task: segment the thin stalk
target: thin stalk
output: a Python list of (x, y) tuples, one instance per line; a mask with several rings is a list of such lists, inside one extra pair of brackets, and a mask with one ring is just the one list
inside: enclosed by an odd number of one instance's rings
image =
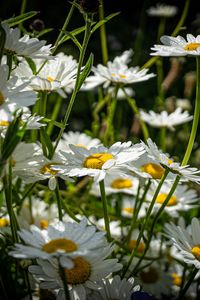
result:
[(86, 14), (86, 21), (85, 19), (86, 25), (86, 26), (84, 38), (82, 46), (80, 53), (77, 71), (77, 73), (75, 85), (66, 113), (63, 122), (63, 127), (60, 131), (57, 138), (54, 149), (53, 154), (54, 154), (60, 140), (67, 124), (76, 96), (78, 92), (78, 88), (80, 75), (86, 50), (91, 34), (91, 20), (87, 18), (89, 17)]
[[(106, 65), (108, 60), (108, 50), (107, 46), (106, 29), (105, 24), (103, 24), (100, 28), (101, 47), (102, 55), (103, 64)], [(102, 20), (104, 19), (104, 1), (102, 0), (100, 0), (99, 13), (99, 19)]]
[(160, 58), (156, 61), (157, 73), (157, 87), (158, 97), (155, 99), (157, 100), (156, 103), (157, 106), (163, 106), (164, 104), (164, 96), (165, 98), (164, 91), (162, 85), (163, 79), (164, 81), (163, 65), (163, 61), (162, 57), (158, 57)]
[(65, 300), (71, 300), (71, 299), (68, 287), (66, 275), (64, 268), (60, 265), (60, 261), (59, 263), (59, 269), (60, 277), (61, 277), (64, 289), (65, 296)]
[[(51, 120), (56, 121), (58, 115), (62, 104), (62, 98), (59, 94), (56, 100), (56, 103), (55, 103), (51, 117)], [(47, 128), (47, 134), (50, 136), (53, 130), (54, 125), (53, 123), (49, 123), (48, 127)]]
[(169, 172), (170, 171), (166, 170), (161, 179), (154, 194), (153, 198), (149, 207), (146, 214), (146, 217), (143, 224), (137, 239), (136, 244), (133, 250), (132, 251), (131, 255), (127, 264), (123, 272), (122, 277), (124, 277), (129, 268), (131, 264), (133, 259), (137, 252), (139, 244), (141, 240), (145, 229), (150, 217), (152, 211), (157, 197), (162, 186), (162, 185), (166, 178)]
[(195, 107), (193, 121), (192, 128), (188, 144), (184, 157), (182, 163), (182, 165), (186, 165), (190, 157), (194, 143), (197, 131), (199, 121), (200, 109), (200, 57), (196, 57), (196, 68), (197, 72), (196, 87), (196, 92)]
[(101, 195), (101, 197), (103, 208), (104, 219), (106, 232), (107, 234), (107, 238), (108, 242), (111, 242), (112, 241), (112, 237), (111, 237), (109, 221), (108, 208), (107, 200), (105, 190), (104, 180), (100, 181), (99, 183)]
[[(21, 8), (20, 11), (20, 15), (24, 14), (26, 10), (27, 2), (27, 0), (22, 0)], [(22, 21), (19, 25), (19, 29), (22, 30), (23, 26), (23, 22)]]
[(186, 293), (193, 281), (195, 277), (199, 270), (195, 268), (191, 274), (188, 280), (188, 281), (184, 287), (177, 300), (182, 300), (184, 297)]
[(159, 42), (161, 36), (164, 35), (166, 22), (166, 18), (164, 17), (163, 16), (160, 20), (160, 23), (158, 29), (157, 42)]
[(55, 192), (56, 199), (57, 203), (58, 209), (59, 220), (62, 221), (62, 216), (63, 218), (62, 213), (62, 209), (61, 198), (59, 190), (59, 185), (57, 180), (57, 182)]

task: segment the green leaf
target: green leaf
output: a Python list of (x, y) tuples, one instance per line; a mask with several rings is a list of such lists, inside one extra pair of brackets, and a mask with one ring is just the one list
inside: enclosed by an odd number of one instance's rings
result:
[(25, 58), (34, 75), (35, 75), (37, 71), (35, 63), (31, 58), (25, 57), (27, 58)]
[[(49, 157), (52, 157), (53, 151), (54, 150), (53, 145), (49, 136), (46, 132), (45, 128), (40, 128), (40, 136), (43, 150), (45, 155)], [(46, 150), (46, 148), (48, 150), (48, 154)]]
[(83, 26), (78, 28), (74, 30), (73, 30), (70, 32), (68, 32), (64, 31), (65, 34), (66, 32), (66, 36), (63, 37), (59, 43), (59, 45), (65, 42), (70, 39), (72, 38), (70, 37), (69, 33), (74, 36), (80, 34), (82, 32), (84, 32), (86, 27), (84, 26)]
[(49, 32), (53, 31), (53, 28), (48, 28), (46, 29), (45, 29), (39, 32), (36, 36), (38, 38), (44, 35), (45, 34), (49, 33)]
[(77, 39), (72, 33), (68, 32), (67, 35), (69, 35), (72, 40), (74, 43), (79, 49), (81, 52), (82, 47), (78, 40)]
[(110, 20), (114, 17), (120, 14), (120, 12), (115, 13), (111, 14), (102, 20), (101, 20), (97, 23), (96, 24), (93, 28), (92, 27), (91, 33), (95, 33), (93, 32), (95, 31), (101, 26)]
[(9, 26), (13, 27), (11, 26), (15, 26), (33, 17), (39, 13), (38, 11), (31, 11), (27, 13), (25, 13), (16, 17), (11, 18), (3, 21), (2, 23), (8, 23), (9, 25)]
[(80, 73), (79, 83), (78, 81), (77, 92), (81, 87), (86, 78), (89, 74), (93, 65), (93, 61), (94, 57), (93, 53), (91, 53), (87, 62), (81, 74)]

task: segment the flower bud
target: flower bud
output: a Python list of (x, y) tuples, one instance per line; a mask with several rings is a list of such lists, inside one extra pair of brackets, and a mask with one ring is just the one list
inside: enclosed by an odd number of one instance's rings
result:
[(80, 0), (80, 6), (83, 12), (88, 13), (96, 13), (98, 10), (100, 4), (99, 0)]

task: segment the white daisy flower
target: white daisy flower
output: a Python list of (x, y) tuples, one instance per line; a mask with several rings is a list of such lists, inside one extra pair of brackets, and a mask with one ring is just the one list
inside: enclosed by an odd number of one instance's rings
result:
[[(168, 203), (165, 208), (165, 212), (174, 217), (178, 217), (180, 211), (188, 211), (188, 210), (196, 207), (197, 206), (197, 202), (199, 199), (196, 191), (188, 188), (188, 186), (184, 185), (178, 185), (176, 189), (171, 197), (168, 202)], [(154, 211), (157, 211), (164, 202), (168, 195), (171, 189), (172, 185), (168, 182), (163, 184), (159, 193), (156, 199), (156, 201), (154, 207)], [(151, 201), (156, 189), (158, 185), (156, 182), (154, 182), (147, 194), (147, 201)]]
[(181, 36), (174, 37), (168, 36), (162, 36), (161, 39), (160, 39), (163, 45), (154, 45), (154, 47), (150, 49), (154, 51), (156, 52), (151, 53), (151, 55), (160, 56), (185, 56), (189, 55), (194, 56), (199, 56), (200, 54), (200, 36), (199, 34), (196, 38), (191, 34), (187, 34), (186, 39), (185, 39)]
[(168, 236), (169, 236), (173, 243), (177, 248), (182, 256), (185, 263), (192, 265), (193, 265), (198, 269), (200, 269), (200, 226), (199, 222), (197, 218), (193, 218), (192, 220), (191, 227), (191, 231), (180, 226), (177, 226), (172, 223), (166, 225), (166, 232)]
[(0, 85), (0, 109), (2, 109), (8, 112), (14, 112), (16, 109), (26, 107), (33, 105), (36, 101), (36, 94), (35, 92), (26, 90), (28, 83), (23, 83), (19, 85), (17, 85), (18, 77), (16, 76), (12, 76), (8, 81), (8, 76), (9, 70), (7, 65), (0, 65), (0, 76), (1, 80)]
[(73, 153), (68, 153), (61, 150), (61, 154), (66, 158), (66, 165), (58, 166), (58, 170), (59, 170), (61, 174), (67, 175), (71, 177), (76, 176), (80, 177), (87, 175), (93, 177), (95, 181), (99, 182), (105, 178), (106, 174), (110, 173), (112, 174), (121, 172), (122, 176), (126, 176), (125, 172), (127, 168), (127, 163), (138, 159), (144, 151), (143, 147), (139, 144), (132, 145), (132, 142), (120, 143), (122, 142), (117, 142), (108, 148), (103, 146), (99, 146), (88, 149), (82, 147), (71, 145), (69, 146)]
[(49, 259), (53, 257), (57, 257), (61, 259), (62, 263), (67, 263), (67, 257), (75, 257), (81, 255), (90, 254), (90, 256), (98, 256), (103, 250), (107, 251), (112, 251), (110, 245), (108, 245), (106, 241), (104, 232), (97, 232), (94, 226), (87, 226), (87, 220), (83, 219), (80, 223), (70, 222), (59, 222), (50, 225), (45, 229), (40, 230), (37, 226), (33, 225), (30, 226), (30, 231), (23, 229), (18, 232), (19, 236), (23, 240), (25, 244), (15, 244), (14, 250), (9, 254), (17, 258), (36, 258)]
[[(96, 283), (106, 277), (113, 272), (119, 271), (121, 269), (122, 265), (117, 262), (117, 259), (105, 259), (110, 255), (111, 251), (107, 249), (103, 249), (97, 256), (88, 255), (82, 256), (77, 256), (72, 259), (73, 263), (73, 266), (69, 268), (65, 268), (64, 271), (66, 278), (66, 282), (67, 282), (71, 300), (87, 300), (86, 290), (97, 290), (100, 286)], [(65, 300), (65, 296), (63, 287), (63, 283), (60, 276), (60, 272), (57, 259), (51, 259), (51, 261), (44, 261), (37, 259), (38, 266), (30, 266), (29, 271), (37, 277), (39, 281), (43, 281), (40, 285), (41, 288), (46, 289), (55, 289), (59, 291), (57, 296), (57, 300)]]
[(153, 73), (147, 74), (148, 70), (149, 69), (142, 69), (141, 71), (139, 67), (131, 67), (129, 68), (127, 64), (129, 61), (130, 57), (132, 54), (132, 50), (128, 50), (130, 51), (125, 51), (122, 55), (117, 57), (111, 62), (109, 61), (106, 66), (100, 64), (95, 68), (94, 66), (93, 69), (94, 75), (87, 78), (83, 87), (83, 89), (91, 89), (101, 84), (106, 88), (107, 87), (112, 84), (120, 84), (124, 85), (129, 84), (145, 81), (155, 76)]
[[(123, 196), (122, 201), (122, 216), (130, 218), (133, 218), (134, 213), (135, 199), (134, 199), (131, 197)], [(145, 202), (143, 202), (137, 216), (138, 219), (142, 218), (146, 216), (146, 212), (149, 205)]]
[(4, 47), (5, 51), (14, 53), (18, 56), (20, 56), (34, 58), (50, 59), (51, 49), (51, 45), (49, 45), (45, 46), (46, 42), (45, 40), (40, 41), (36, 38), (30, 38), (27, 34), (20, 38), (20, 30), (17, 28), (10, 28), (8, 24), (3, 22), (2, 26), (4, 29), (6, 33), (6, 39)]
[(134, 278), (132, 277), (128, 279), (124, 278), (125, 279), (121, 279), (119, 275), (115, 275), (113, 278), (109, 279), (103, 279), (100, 283), (98, 280), (98, 285), (101, 286), (99, 290), (92, 293), (88, 294), (87, 299), (90, 300), (106, 300), (110, 299), (121, 300), (131, 300), (131, 296), (133, 292), (137, 291), (141, 288), (139, 286), (135, 286)]
[[(118, 176), (115, 174), (107, 174), (104, 181), (105, 185), (105, 191), (107, 195), (114, 194), (123, 193), (131, 195), (136, 195), (139, 183), (139, 181), (137, 177), (124, 177)], [(90, 192), (92, 195), (101, 196), (99, 185), (95, 182), (94, 182), (91, 188)]]
[(153, 111), (149, 111), (149, 113), (143, 112), (145, 111), (140, 110), (140, 118), (145, 122), (149, 124), (150, 126), (160, 128), (165, 127), (171, 130), (174, 130), (174, 126), (188, 122), (192, 120), (194, 116), (190, 116), (188, 112), (189, 111), (186, 111), (182, 112), (182, 109), (179, 107), (173, 112), (169, 114), (168, 113), (167, 111), (163, 111), (160, 113), (156, 113)]
[(75, 79), (77, 71), (77, 61), (70, 56), (62, 55), (59, 54), (53, 57), (55, 58), (46, 62), (42, 68), (41, 67), (45, 61), (41, 60), (35, 60), (34, 63), (35, 63), (37, 72), (40, 72), (36, 75), (34, 74), (28, 64), (25, 60), (21, 62), (15, 70), (15, 74), (24, 80), (29, 79), (31, 84), (29, 84), (30, 88), (36, 91), (55, 91), (60, 92), (61, 96), (66, 97), (65, 92), (60, 88), (65, 88), (69, 93), (73, 88), (75, 83)]
[(84, 147), (88, 149), (92, 148), (90, 147), (95, 147), (101, 144), (101, 142), (100, 140), (96, 138), (92, 138), (86, 134), (84, 133), (69, 131), (68, 133), (64, 133), (62, 136), (62, 138), (59, 142), (57, 149), (57, 151), (59, 150), (63, 150), (63, 151), (72, 153), (72, 151), (69, 146), (71, 144), (78, 146)]
[[(109, 223), (111, 235), (112, 237), (117, 238), (121, 237), (121, 235), (122, 231), (121, 233), (120, 221), (110, 221)], [(105, 228), (105, 223), (104, 218), (103, 218), (96, 220), (96, 218), (91, 216), (92, 217), (89, 217), (90, 222), (92, 222), (96, 227), (102, 231), (103, 231), (107, 230)]]
[(147, 10), (147, 14), (150, 16), (157, 17), (163, 17), (168, 18), (172, 17), (176, 15), (178, 10), (176, 6), (169, 5), (158, 3), (157, 4), (155, 7), (151, 7)]
[(183, 166), (179, 163), (173, 162), (173, 160), (168, 157), (166, 153), (165, 155), (161, 150), (159, 150), (156, 144), (149, 138), (147, 140), (147, 146), (145, 143), (141, 142), (145, 149), (149, 157), (158, 161), (161, 165), (162, 167), (167, 169), (174, 174), (179, 175), (182, 179), (187, 181), (188, 180), (193, 182), (200, 183), (200, 171), (196, 168), (190, 167), (189, 165), (185, 165)]

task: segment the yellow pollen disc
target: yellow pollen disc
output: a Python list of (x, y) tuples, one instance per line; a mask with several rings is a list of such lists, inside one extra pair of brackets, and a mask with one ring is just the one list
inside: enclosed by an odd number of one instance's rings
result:
[(87, 168), (97, 169), (101, 169), (104, 163), (107, 161), (111, 159), (114, 159), (114, 156), (112, 154), (108, 153), (96, 153), (86, 158), (83, 164), (84, 167)]
[(87, 148), (84, 144), (79, 143), (81, 144), (75, 144), (75, 146), (84, 148), (88, 149)]
[[(138, 253), (143, 253), (145, 249), (145, 247), (144, 243), (140, 242), (138, 247), (137, 250)], [(130, 251), (131, 251), (135, 248), (136, 242), (136, 240), (131, 240), (130, 239), (129, 246)]]
[(117, 75), (114, 73), (112, 73), (111, 76), (114, 77)]
[(129, 213), (129, 214), (133, 214), (134, 210), (132, 207), (127, 207), (123, 208), (123, 211)]
[(42, 229), (46, 229), (47, 228), (49, 224), (47, 220), (45, 219), (41, 219), (39, 223), (40, 223), (40, 228)]
[(141, 166), (141, 171), (147, 173), (151, 175), (153, 179), (160, 179), (164, 173), (164, 170), (160, 165), (152, 163), (148, 163)]
[(9, 225), (9, 221), (5, 218), (0, 218), (0, 228), (5, 227)]
[(140, 273), (140, 277), (143, 282), (149, 284), (157, 282), (159, 278), (159, 275), (157, 271), (154, 267), (150, 267), (148, 271), (144, 271)]
[(172, 159), (168, 159), (168, 163), (170, 166), (173, 162), (173, 160)]
[(193, 255), (194, 255), (196, 259), (200, 261), (200, 244), (195, 245), (192, 249), (192, 251), (191, 251)]
[(61, 239), (56, 239), (52, 240), (49, 242), (43, 245), (42, 250), (48, 253), (53, 253), (59, 251), (66, 252), (66, 253), (75, 251), (77, 250), (77, 246), (73, 241), (63, 238), (59, 238)]
[[(158, 195), (156, 199), (156, 203), (163, 204), (166, 199), (168, 195), (169, 194), (163, 193), (162, 193)], [(172, 196), (169, 200), (167, 204), (167, 206), (173, 206), (177, 205), (177, 198), (176, 196)]]
[(1, 91), (0, 92), (0, 107), (4, 102), (4, 97)]
[(125, 79), (127, 76), (123, 74), (119, 74), (120, 78)]
[(53, 175), (55, 175), (59, 172), (57, 170), (53, 170), (52, 167), (52, 165), (56, 165), (56, 163), (51, 163), (44, 165), (40, 170), (40, 171), (42, 174), (46, 174), (47, 173)]
[(200, 47), (200, 43), (188, 43), (190, 44), (186, 44), (186, 47), (185, 45), (184, 50), (189, 51), (194, 51), (198, 48)]
[(131, 180), (129, 179), (121, 178), (117, 178), (119, 179), (116, 179), (111, 183), (111, 187), (115, 189), (131, 188), (133, 185)]
[(47, 76), (47, 79), (51, 84), (54, 80), (54, 78), (50, 76)]
[[(9, 126), (11, 124), (9, 123), (11, 122), (7, 121), (0, 120), (0, 126)], [(0, 103), (0, 105), (1, 105), (1, 104)]]
[(65, 273), (66, 281), (68, 284), (73, 284), (71, 285), (78, 284), (82, 284), (86, 282), (90, 276), (91, 272), (91, 267), (89, 263), (83, 258), (82, 257), (78, 257), (73, 259), (74, 267), (71, 269), (65, 269)]
[(182, 277), (180, 276), (176, 273), (172, 273), (172, 283), (177, 286), (181, 286), (182, 281)]

